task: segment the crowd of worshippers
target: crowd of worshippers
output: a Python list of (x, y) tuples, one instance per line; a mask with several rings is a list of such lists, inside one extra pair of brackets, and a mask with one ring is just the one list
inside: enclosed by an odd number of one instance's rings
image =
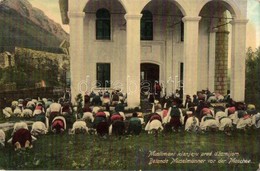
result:
[[(157, 138), (158, 134), (163, 134), (169, 132), (180, 132), (184, 130), (189, 132), (193, 132), (222, 131), (229, 135), (236, 129), (260, 128), (260, 113), (257, 112), (255, 106), (251, 104), (246, 105), (244, 102), (235, 102), (230, 98), (224, 105), (218, 105), (212, 106), (213, 103), (209, 103), (210, 98), (204, 93), (199, 93), (192, 98), (187, 94), (184, 105), (181, 98), (176, 97), (172, 97), (157, 99), (152, 103), (151, 111), (146, 114), (142, 113), (137, 107), (128, 119), (125, 114), (125, 107), (126, 97), (117, 91), (112, 93), (105, 92), (101, 94), (91, 93), (85, 95), (84, 102), (83, 115), (81, 116), (76, 113), (77, 109), (68, 101), (61, 100), (57, 101), (50, 99), (21, 99), (12, 102), (11, 106), (3, 108), (3, 113), (5, 117), (32, 117), (35, 119), (30, 130), (26, 122), (22, 121), (15, 123), (13, 129), (12, 136), (7, 142), (13, 144), (15, 150), (23, 148), (32, 148), (32, 142), (44, 134), (51, 132), (57, 134), (67, 132), (70, 134), (96, 134), (102, 137), (106, 137), (109, 135), (121, 136), (126, 135), (138, 135), (144, 130), (149, 134), (154, 134)], [(5, 145), (5, 132), (0, 129), (0, 144)], [(68, 119), (73, 116), (76, 118), (74, 122), (69, 124)], [(114, 110), (110, 110), (110, 106), (114, 106)]]

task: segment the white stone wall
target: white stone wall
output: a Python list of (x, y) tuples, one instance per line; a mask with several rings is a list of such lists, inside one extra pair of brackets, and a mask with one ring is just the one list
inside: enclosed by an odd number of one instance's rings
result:
[[(131, 75), (138, 85), (140, 75), (139, 71), (141, 62), (150, 62), (160, 65), (160, 79), (166, 81), (171, 77), (173, 81), (175, 76), (179, 76), (180, 62), (184, 62), (184, 94), (194, 94), (198, 90), (212, 87), (212, 80), (208, 78), (214, 72), (209, 72), (208, 66), (214, 64), (208, 59), (213, 55), (208, 52), (214, 52), (214, 46), (209, 45), (210, 36), (209, 33), (209, 24), (204, 21), (199, 15), (204, 6), (209, 2), (222, 4), (231, 14), (234, 20), (233, 24), (232, 41), (231, 45), (232, 49), (232, 57), (231, 92), (231, 96), (236, 100), (242, 100), (244, 97), (244, 91), (245, 51), (245, 29), (247, 14), (247, 0), (221, 0), (217, 1), (207, 0), (177, 0), (173, 1), (167, 0), (162, 1), (140, 0), (104, 0), (100, 1), (88, 0), (69, 0), (69, 12), (71, 32), (71, 45), (70, 50), (71, 54), (72, 92), (72, 96), (76, 96), (78, 92), (77, 85), (80, 81), (87, 78), (91, 81), (96, 80), (96, 62), (106, 62), (111, 63), (111, 81), (120, 80), (124, 86), (123, 89), (127, 90), (127, 81), (126, 76)], [(172, 19), (168, 16), (160, 15), (154, 17), (154, 41), (139, 42), (135, 35), (139, 36), (140, 30), (139, 26), (140, 22), (140, 14), (143, 9), (152, 9), (158, 11), (164, 11), (160, 9), (161, 2), (168, 2), (164, 8), (169, 8), (171, 16), (179, 16), (179, 19)], [(108, 7), (109, 10), (113, 11), (111, 16), (112, 20), (111, 25), (111, 40), (107, 41), (99, 41), (95, 39), (95, 11), (102, 7)], [(185, 24), (184, 29), (185, 35), (184, 42), (180, 42), (180, 33), (178, 25), (173, 26), (176, 21), (183, 20)], [(138, 104), (140, 92), (136, 91), (129, 99), (132, 105)], [(167, 91), (169, 93), (175, 89), (176, 85), (169, 83)], [(243, 82), (237, 87), (237, 82)], [(86, 10), (90, 12), (85, 14)]]
[(96, 40), (95, 19), (96, 19), (95, 14), (86, 14), (86, 17), (84, 23), (85, 36), (84, 38), (85, 42), (84, 47), (86, 62), (86, 68), (84, 68), (85, 76), (89, 76), (89, 80), (94, 87), (96, 79), (96, 63), (111, 63), (111, 79), (112, 85), (119, 85), (120, 82), (124, 86), (122, 87), (125, 91), (126, 79), (126, 69), (125, 65), (126, 61), (126, 32), (125, 28), (120, 27), (124, 21), (123, 15), (118, 15), (112, 14), (111, 18), (111, 40)]
[[(96, 63), (111, 63), (111, 82), (117, 87), (122, 85), (122, 91), (126, 90), (126, 29), (124, 15), (122, 14), (114, 14), (111, 10), (111, 40), (96, 40), (95, 29), (95, 25), (96, 17), (94, 13), (86, 13), (84, 21), (84, 52), (86, 61), (85, 66), (86, 66), (82, 71), (88, 82), (91, 82), (93, 89), (96, 76)], [(174, 83), (168, 83), (171, 79), (175, 81), (177, 75), (178, 79), (179, 79), (180, 62), (183, 62), (183, 43), (180, 39), (180, 24), (176, 24), (175, 26), (171, 27), (174, 23), (180, 22), (180, 18), (173, 18), (169, 15), (167, 18), (160, 16), (154, 16), (153, 22), (154, 24), (153, 32), (154, 30), (153, 41), (141, 41), (141, 63), (152, 63), (160, 66), (160, 79), (162, 83), (165, 83), (165, 88), (167, 85), (167, 92), (168, 94), (178, 88), (178, 85)], [(122, 10), (114, 8), (116, 12)], [(97, 8), (91, 11), (95, 11), (101, 7), (96, 7)], [(102, 7), (111, 8), (108, 6), (100, 6)], [(169, 22), (164, 23), (165, 21)]]

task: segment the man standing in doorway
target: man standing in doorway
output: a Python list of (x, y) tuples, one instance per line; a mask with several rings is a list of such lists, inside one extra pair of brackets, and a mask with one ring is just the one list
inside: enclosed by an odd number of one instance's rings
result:
[(158, 81), (156, 79), (154, 86), (154, 90), (155, 98), (156, 100), (160, 100), (160, 96), (162, 88), (161, 87)]

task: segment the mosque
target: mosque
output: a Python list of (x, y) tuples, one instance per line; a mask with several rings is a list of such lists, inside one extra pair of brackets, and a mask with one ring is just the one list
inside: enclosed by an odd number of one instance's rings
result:
[(140, 97), (144, 90), (150, 89), (156, 80), (162, 84), (164, 93), (170, 94), (177, 89), (182, 89), (183, 94), (194, 95), (198, 90), (207, 89), (224, 94), (229, 89), (234, 100), (241, 101), (245, 98), (245, 68), (246, 44), (247, 4), (247, 0), (60, 0), (61, 15), (64, 23), (70, 25), (70, 56), (71, 78), (71, 91), (73, 100), (76, 95), (87, 91), (105, 89), (109, 90), (118, 89), (127, 94), (128, 106), (133, 107), (140, 105)]

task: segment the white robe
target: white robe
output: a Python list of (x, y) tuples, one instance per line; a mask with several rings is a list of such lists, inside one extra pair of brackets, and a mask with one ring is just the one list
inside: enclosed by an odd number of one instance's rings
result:
[(33, 115), (33, 113), (31, 109), (24, 109), (22, 113), (23, 117), (32, 117)]
[(199, 127), (199, 121), (197, 117), (190, 117), (186, 120), (185, 129), (187, 131), (188, 131), (196, 127)]
[(145, 129), (146, 132), (147, 130), (149, 134), (151, 132), (149, 131), (156, 130), (163, 130), (164, 129), (162, 125), (162, 121), (161, 123), (160, 121), (156, 119), (150, 122), (151, 121), (149, 121), (146, 126)]
[(4, 131), (1, 129), (0, 130), (0, 145), (5, 146), (5, 140), (6, 136)]
[(27, 123), (23, 122), (16, 122), (14, 125), (14, 126), (13, 130), (12, 135), (18, 130), (22, 128), (25, 129), (29, 130), (28, 129), (28, 127)]
[(84, 120), (90, 120), (92, 123), (94, 120), (94, 118), (92, 113), (90, 112), (84, 112), (82, 118), (82, 120), (86, 121)]
[(92, 111), (95, 115), (101, 108), (96, 106), (94, 107), (93, 107)]
[(246, 119), (244, 118), (240, 118), (237, 123), (237, 129), (242, 129), (246, 127), (246, 126), (251, 127), (253, 125), (252, 118), (250, 117)]
[(226, 127), (230, 127), (231, 129), (232, 125), (232, 120), (228, 117), (226, 113), (224, 112), (219, 111), (219, 112), (216, 113), (216, 117), (215, 117), (218, 122), (219, 120), (219, 129), (220, 131), (224, 131), (225, 126)]
[(208, 116), (203, 116), (205, 117), (202, 117), (200, 125), (201, 130), (206, 130), (207, 128), (211, 128), (215, 127), (218, 128), (219, 126), (219, 122), (215, 119), (206, 119), (208, 120), (204, 121), (204, 118)]
[(13, 113), (14, 113), (14, 115), (18, 117), (22, 117), (22, 109), (19, 108), (21, 107), (16, 107)]
[(61, 112), (61, 106), (62, 108), (61, 104), (57, 103), (53, 103), (49, 106), (51, 114), (53, 112)]
[(253, 115), (252, 120), (252, 124), (255, 125), (256, 128), (260, 128), (260, 113), (255, 114), (257, 115)]
[(5, 116), (5, 118), (8, 118), (12, 116), (13, 115), (12, 108), (8, 107), (6, 107), (3, 109), (3, 113)]
[(41, 134), (46, 134), (48, 131), (46, 126), (43, 122), (39, 121), (37, 121), (33, 123), (31, 133), (32, 135)]
[(86, 122), (84, 121), (75, 121), (73, 124), (73, 126), (71, 132), (73, 134), (75, 134), (75, 132), (77, 129), (81, 129), (86, 130), (86, 133), (88, 133), (88, 127), (86, 126)]
[(229, 115), (230, 120), (231, 119), (233, 124), (237, 125), (238, 121), (239, 120), (237, 111), (234, 113)]

